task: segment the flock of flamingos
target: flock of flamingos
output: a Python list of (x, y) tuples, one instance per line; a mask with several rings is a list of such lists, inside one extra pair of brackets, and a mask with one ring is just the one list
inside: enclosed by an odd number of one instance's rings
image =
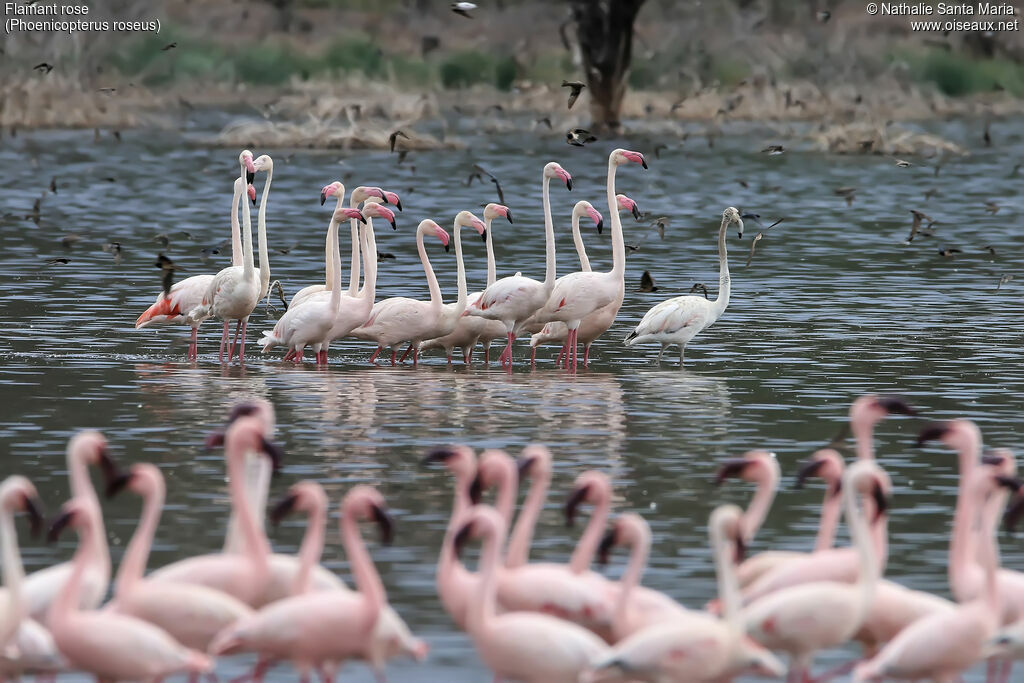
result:
[[(457, 626), (468, 634), (496, 681), (543, 683), (615, 681), (724, 681), (746, 674), (779, 677), (787, 673), (777, 654), (789, 656), (788, 680), (808, 682), (815, 652), (857, 641), (863, 658), (844, 668), (856, 680), (957, 680), (963, 671), (987, 659), (989, 681), (1009, 681), (1012, 660), (1024, 657), (1024, 573), (1000, 568), (996, 533), (1002, 516), (1009, 527), (1024, 510), (1013, 454), (999, 448), (983, 453), (979, 428), (966, 419), (932, 424), (921, 431), (917, 442), (939, 441), (959, 455), (960, 481), (950, 541), (949, 581), (955, 602), (884, 579), (890, 478), (873, 457), (873, 427), (890, 414), (915, 414), (896, 397), (866, 395), (850, 406), (850, 429), (856, 441), (856, 461), (847, 467), (836, 450), (821, 449), (800, 469), (798, 482), (817, 477), (826, 485), (818, 535), (813, 551), (767, 550), (745, 557), (772, 505), (781, 474), (774, 454), (756, 450), (722, 463), (716, 479), (738, 478), (757, 486), (747, 510), (725, 504), (712, 510), (708, 523), (710, 559), (717, 573), (717, 596), (702, 609), (641, 585), (651, 545), (651, 531), (643, 517), (629, 512), (610, 519), (613, 491), (609, 476), (594, 470), (580, 473), (564, 507), (570, 525), (584, 504), (592, 507), (591, 517), (567, 565), (528, 559), (535, 525), (545, 503), (552, 472), (552, 455), (541, 445), (528, 446), (517, 461), (499, 450), (476, 454), (464, 445), (434, 450), (423, 459), (452, 473), (454, 504), (436, 568), (439, 602)], [(70, 527), (80, 539), (73, 559), (24, 576), (13, 516), (24, 511), (37, 531), (42, 518), (36, 489), (25, 477), (11, 476), (0, 485), (0, 533), (4, 586), (0, 599), (0, 677), (82, 670), (102, 681), (154, 681), (185, 672), (194, 680), (212, 671), (215, 658), (246, 654), (257, 657), (251, 678), (258, 681), (275, 664), (290, 663), (305, 682), (315, 673), (328, 682), (348, 659), (363, 659), (383, 682), (386, 660), (396, 657), (426, 658), (428, 645), (416, 638), (392, 606), (359, 531), (359, 521), (375, 522), (387, 543), (394, 528), (382, 495), (369, 485), (354, 486), (340, 501), (340, 537), (354, 577), (355, 590), (319, 564), (328, 530), (328, 499), (316, 482), (298, 481), (269, 513), (273, 522), (292, 512), (307, 516), (307, 528), (297, 556), (273, 553), (263, 525), (271, 474), (283, 455), (273, 443), (274, 411), (267, 402), (236, 405), (225, 428), (208, 437), (208, 446), (224, 446), (232, 511), (223, 551), (186, 558), (146, 574), (148, 558), (164, 506), (165, 486), (159, 468), (142, 462), (123, 470), (108, 456), (104, 436), (91, 430), (72, 437), (67, 452), (72, 497), (48, 527), (51, 539)], [(108, 497), (126, 488), (142, 500), (141, 519), (120, 563), (109, 602), (111, 559), (90, 465), (102, 470)], [(590, 567), (619, 545), (629, 550), (628, 565), (620, 580), (610, 580)], [(463, 547), (475, 539), (482, 544), (475, 572), (461, 561)], [(849, 527), (852, 547), (833, 547), (841, 514)], [(529, 479), (529, 492), (509, 533), (521, 479)], [(496, 489), (494, 507), (479, 502), (489, 489)]]
[[(346, 190), (338, 181), (322, 188), (321, 205), (331, 198), (337, 200), (326, 236), (325, 283), (310, 285), (297, 292), (272, 331), (265, 331), (259, 342), (264, 352), (279, 346), (286, 350), (285, 359), (301, 363), (307, 346), (314, 352), (317, 364), (326, 366), (330, 341), (350, 337), (377, 343), (371, 362), (387, 347), (394, 365), (398, 349), (409, 344), (401, 360), (411, 353), (415, 365), (422, 349), (444, 348), (450, 363), (454, 347), (460, 348), (465, 362), (470, 363), (475, 344), (482, 343), (487, 362), (491, 340), (507, 339), (499, 361), (511, 370), (513, 345), (518, 334), (531, 333), (532, 363), (538, 343), (562, 342), (558, 363), (575, 372), (579, 342), (584, 345), (583, 365), (588, 363), (591, 344), (612, 325), (623, 301), (626, 254), (619, 210), (637, 210), (634, 200), (615, 192), (616, 169), (632, 162), (648, 167), (641, 153), (617, 148), (609, 156), (607, 186), (614, 263), (610, 272), (592, 272), (580, 235), (579, 221), (586, 215), (602, 230), (603, 216), (587, 201), (578, 202), (572, 212), (572, 230), (582, 270), (556, 278), (555, 243), (549, 185), (554, 178), (572, 190), (572, 176), (555, 161), (544, 166), (542, 188), (546, 253), (544, 280), (517, 274), (497, 279), (490, 224), (499, 217), (514, 221), (508, 206), (487, 204), (483, 221), (469, 211), (460, 211), (454, 219), (452, 236), (432, 219), (419, 222), (415, 237), (430, 293), (429, 302), (401, 296), (376, 301), (377, 253), (372, 220), (380, 217), (396, 228), (395, 214), (384, 203), (402, 209), (399, 196), (378, 187), (359, 186), (349, 195), (349, 207), (343, 206)], [(272, 158), (245, 150), (239, 155), (240, 175), (235, 182), (231, 218), (232, 265), (213, 275), (195, 275), (166, 287), (136, 322), (136, 328), (165, 323), (189, 325), (193, 330), (188, 359), (197, 360), (197, 328), (210, 317), (224, 321), (219, 357), (223, 364), (231, 320), (237, 325), (227, 353), (230, 363), (238, 343), (239, 361), (243, 360), (248, 318), (271, 289), (266, 227), (266, 210), (273, 171)], [(724, 210), (719, 235), (720, 293), (714, 302), (699, 296), (675, 297), (652, 308), (625, 341), (627, 345), (659, 342), (662, 354), (669, 345), (679, 345), (681, 367), (685, 343), (720, 317), (728, 304), (730, 284), (725, 242), (727, 226), (737, 224), (742, 237), (743, 224), (737, 209), (730, 207)], [(458, 293), (455, 303), (445, 303), (426, 251), (426, 238), (437, 238), (447, 251), (453, 240), (457, 261)], [(462, 228), (472, 228), (485, 239), (487, 254), (487, 288), (468, 294), (460, 234)], [(257, 172), (267, 173), (258, 213), (259, 269), (254, 264), (250, 210), (240, 199), (246, 194), (256, 204), (253, 181)], [(343, 292), (338, 230), (345, 220), (350, 221), (352, 240), (350, 279), (347, 291)], [(244, 230), (239, 228), (238, 211), (241, 202)], [(360, 287), (360, 269), (366, 273)]]

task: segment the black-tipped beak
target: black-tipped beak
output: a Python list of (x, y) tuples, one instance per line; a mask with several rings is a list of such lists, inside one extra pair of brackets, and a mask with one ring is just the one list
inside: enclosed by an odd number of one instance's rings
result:
[(641, 220), (642, 214), (637, 204), (634, 202), (632, 206), (632, 213), (634, 217), (637, 221)]
[(1022, 514), (1024, 514), (1024, 497), (1018, 496), (1007, 509), (1003, 517), (1003, 522), (1004, 526), (1008, 532), (1013, 532)]
[(280, 470), (283, 460), (283, 451), (277, 445), (263, 437), (261, 437), (261, 447), (264, 453), (266, 453), (271, 460), (272, 464), (272, 468), (274, 472)]
[(246, 174), (246, 183), (251, 185), (254, 181), (255, 177), (255, 172), (253, 171), (248, 171), (247, 169)]
[(469, 486), (468, 494), (471, 502), (473, 505), (479, 504), (482, 499), (483, 489), (483, 483), (478, 473)]
[(882, 396), (877, 399), (876, 403), (885, 409), (889, 414), (897, 414), (913, 416), (918, 414), (916, 410), (900, 397), (894, 396)]
[(325, 203), (327, 198), (327, 194), (326, 193), (322, 191), (320, 194), (320, 203), (322, 207)]
[(598, 233), (601, 234), (603, 233), (603, 219), (597, 223), (596, 228)]
[(279, 525), (281, 521), (293, 511), (298, 498), (295, 494), (289, 494), (274, 505), (269, 514), (269, 518), (274, 526)]
[(450, 248), (449, 244), (445, 244), (444, 247), (445, 252), (448, 253), (450, 252)]
[(519, 477), (522, 478), (526, 476), (531, 466), (535, 462), (536, 458), (532, 457), (522, 457), (517, 459), (516, 463)]
[(254, 198), (252, 200), (251, 198), (252, 205), (255, 206), (257, 205), (257, 200), (258, 199)]
[(645, 159), (644, 158), (641, 162), (642, 166), (645, 170), (648, 169), (648, 165)]
[(566, 180), (566, 184), (567, 190), (571, 191), (573, 187), (572, 180), (571, 178), (570, 178)]
[(256, 414), (259, 408), (256, 404), (244, 402), (234, 405), (228, 415), (227, 425), (231, 424), (240, 417), (249, 416)]
[(807, 462), (800, 468), (795, 486), (796, 489), (801, 489), (808, 478), (816, 476), (824, 465), (826, 461), (824, 460), (812, 460)]
[(109, 499), (114, 497), (127, 487), (132, 478), (132, 474), (129, 472), (125, 472), (107, 482), (107, 485), (105, 491), (105, 497)]
[(398, 199), (395, 204), (396, 208), (400, 211), (404, 210), (403, 209), (402, 204), (400, 199)]
[(1002, 465), (1004, 461), (1004, 457), (1000, 455), (988, 453), (981, 456), (981, 463), (987, 465), (997, 466)]
[(509, 223), (512, 224), (514, 223), (513, 218), (512, 212), (508, 209), (506, 212), (506, 217)]
[(1019, 491), (1022, 487), (1022, 483), (1018, 478), (1002, 475), (996, 475), (995, 479), (1000, 486), (1008, 489), (1015, 493)]
[(876, 522), (885, 515), (889, 507), (889, 502), (887, 497), (881, 486), (875, 485), (872, 491), (872, 495), (876, 508), (874, 518), (871, 523)]
[(943, 438), (949, 431), (949, 427), (947, 423), (932, 423), (924, 428), (919, 434), (917, 438), (916, 445), (921, 446), (928, 441), (939, 440)]
[(380, 542), (384, 545), (390, 545), (393, 539), (394, 525), (393, 519), (383, 507), (377, 506), (373, 506), (373, 517), (378, 526), (380, 533)]
[(225, 436), (225, 430), (219, 429), (208, 434), (204, 441), (205, 448), (210, 449), (224, 446)]
[(25, 496), (24, 501), (24, 509), (29, 519), (30, 533), (33, 538), (38, 538), (42, 530), (43, 525), (45, 521), (42, 506), (39, 500), (29, 496)]
[(57, 540), (64, 529), (68, 526), (72, 519), (74, 513), (63, 511), (51, 522), (47, 535), (47, 542), (52, 543)]
[(462, 526), (453, 539), (453, 546), (456, 557), (460, 556), (465, 546), (471, 538), (472, 534), (472, 521)]
[(455, 455), (455, 451), (449, 447), (442, 447), (440, 448), (436, 448), (428, 452), (421, 460), (421, 465), (426, 465), (438, 462), (444, 462)]
[(397, 224), (395, 220), (393, 218), (391, 221), (390, 219), (390, 224), (393, 230), (393, 231), (397, 231)]
[(611, 550), (615, 546), (617, 533), (615, 528), (611, 528), (606, 531), (599, 545), (597, 552), (598, 562), (602, 565), (608, 565)]
[(745, 459), (733, 459), (725, 462), (721, 465), (716, 473), (715, 482), (716, 486), (721, 485), (724, 480), (728, 478), (741, 476), (744, 470), (750, 463)]
[(101, 468), (105, 481), (109, 482), (118, 477), (121, 473), (119, 468), (114, 460), (109, 455), (105, 447), (99, 452), (99, 467)]
[(746, 545), (742, 537), (743, 536), (737, 536), (735, 543), (735, 562), (737, 565), (743, 562), (745, 558), (746, 549)]
[(566, 526), (571, 528), (574, 524), (575, 520), (576, 512), (580, 504), (584, 502), (589, 492), (589, 486), (584, 486), (575, 490), (568, 499), (565, 506), (565, 510)]
[(480, 235), (483, 242), (486, 244), (487, 240), (487, 236), (488, 234), (486, 230), (484, 230), (484, 232)]

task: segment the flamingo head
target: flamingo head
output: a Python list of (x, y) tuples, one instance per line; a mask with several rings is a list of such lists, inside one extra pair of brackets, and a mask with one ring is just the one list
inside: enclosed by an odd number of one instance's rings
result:
[(72, 528), (78, 530), (79, 534), (88, 533), (90, 526), (99, 515), (98, 506), (87, 498), (76, 498), (66, 502), (62, 507), (60, 513), (51, 521), (46, 540), (51, 543), (57, 540), (65, 528)]
[(727, 207), (723, 212), (723, 223), (727, 225), (736, 224), (738, 225), (738, 237), (742, 239), (744, 228), (743, 221), (738, 210), (734, 207)]
[(364, 215), (359, 210), (345, 207), (338, 207), (333, 214), (333, 220), (339, 223), (349, 219), (357, 220), (362, 223), (366, 222)]
[(890, 415), (897, 414), (911, 416), (917, 415), (917, 411), (906, 402), (902, 397), (890, 395), (881, 395), (869, 394), (857, 398), (851, 405), (849, 412), (849, 419), (851, 424), (862, 423), (866, 426), (873, 426)]
[(801, 489), (809, 477), (821, 477), (829, 487), (829, 496), (835, 496), (841, 492), (841, 480), (845, 469), (845, 465), (841, 455), (833, 449), (827, 448), (816, 451), (807, 462), (802, 465), (798, 473), (795, 488)]
[(639, 515), (634, 513), (624, 513), (615, 520), (602, 539), (598, 549), (598, 562), (604, 565), (608, 563), (610, 550), (616, 546), (627, 546), (650, 545), (651, 533), (648, 523)]
[(235, 404), (229, 413), (225, 428), (215, 430), (206, 437), (205, 444), (207, 448), (220, 447), (224, 446), (224, 436), (226, 428), (239, 418), (247, 416), (255, 416), (264, 421), (265, 434), (272, 434), (275, 427), (275, 413), (272, 405), (264, 399), (254, 398)]
[(619, 148), (612, 151), (610, 155), (610, 162), (617, 166), (627, 163), (640, 163), (644, 169), (649, 168), (642, 153)]
[(493, 487), (499, 487), (503, 484), (510, 485), (514, 490), (518, 485), (518, 471), (515, 461), (503, 451), (496, 449), (488, 449), (481, 454), (478, 464), (476, 477), (470, 485), (469, 493), (472, 504), (480, 504), (483, 492)]
[(994, 448), (987, 451), (981, 458), (981, 462), (987, 465), (996, 467), (1001, 474), (1008, 476), (1015, 476), (1017, 472), (1017, 464), (1013, 453), (1010, 449), (1004, 448)]
[(109, 482), (120, 475), (120, 470), (116, 462), (109, 454), (107, 440), (100, 432), (92, 430), (85, 430), (75, 435), (69, 443), (68, 450), (70, 458), (82, 461), (91, 466), (98, 466), (103, 473), (105, 481)]
[(328, 500), (322, 486), (315, 481), (305, 480), (297, 483), (290, 487), (288, 494), (274, 505), (269, 514), (272, 525), (277, 526), (289, 514), (294, 511), (299, 511), (310, 514), (316, 511), (326, 510), (328, 506)]
[(643, 215), (635, 201), (629, 197), (623, 194), (617, 194), (616, 197), (618, 209), (623, 210), (630, 211), (636, 220), (638, 221), (642, 219)]
[(501, 204), (493, 203), (486, 204), (484, 211), (484, 216), (485, 220), (491, 221), (500, 216), (504, 216), (510, 224), (514, 223), (512, 213), (508, 207)]
[(158, 468), (150, 463), (135, 463), (128, 470), (106, 484), (105, 496), (109, 499), (115, 496), (121, 491), (127, 488), (140, 497), (146, 498), (156, 495), (163, 496), (165, 491), (164, 479)]
[(573, 490), (566, 502), (565, 508), (566, 526), (573, 527), (577, 510), (581, 504), (586, 503), (594, 505), (610, 502), (612, 491), (611, 483), (607, 475), (599, 471), (591, 470), (581, 473), (577, 478)]
[(562, 180), (565, 184), (567, 189), (571, 191), (572, 189), (572, 177), (561, 165), (556, 162), (549, 162), (544, 168), (544, 177), (549, 178)]
[[(233, 445), (237, 445), (243, 451), (253, 451), (265, 454), (270, 458), (274, 472), (280, 468), (284, 454), (279, 447), (267, 439), (265, 435), (265, 421), (257, 415), (237, 417), (230, 425), (229, 425), (221, 440), (230, 450)], [(211, 439), (206, 442), (210, 443)]]
[(462, 445), (455, 445), (436, 448), (427, 453), (422, 460), (422, 464), (443, 463), (456, 477), (466, 481), (475, 475), (476, 465), (475, 453), (469, 447)]
[(363, 215), (370, 218), (384, 218), (389, 222), (393, 230), (397, 230), (397, 226), (394, 212), (380, 204), (372, 201), (369, 201), (364, 204), (363, 211)]
[(733, 548), (733, 562), (738, 564), (743, 560), (746, 548), (745, 544), (744, 513), (737, 505), (720, 505), (713, 510), (708, 523), (709, 534), (712, 539), (712, 545), (716, 546), (716, 542), (724, 544), (731, 544)]
[(359, 485), (350, 490), (342, 501), (342, 518), (352, 515), (355, 519), (365, 521), (373, 521), (378, 525), (382, 545), (389, 545), (393, 539), (394, 523), (388, 511), (383, 497), (373, 486)]
[[(335, 181), (323, 187), (320, 194), (320, 202), (322, 207), (328, 198), (336, 195), (343, 198), (345, 191), (345, 187), (340, 181)], [(356, 196), (356, 191), (354, 191), (352, 196)]]
[(256, 171), (253, 158), (253, 153), (248, 150), (243, 150), (239, 156), (239, 160), (242, 167), (244, 167), (246, 175), (245, 183), (252, 183), (255, 177), (255, 171)]
[(745, 453), (742, 457), (728, 460), (721, 465), (716, 473), (715, 485), (721, 485), (727, 478), (738, 478), (751, 483), (757, 483), (777, 481), (779, 477), (779, 468), (776, 456), (773, 452), (762, 450), (753, 450)]
[(594, 221), (599, 235), (603, 230), (603, 218), (599, 211), (596, 210), (591, 203), (585, 200), (581, 200), (574, 205), (573, 216), (574, 219), (578, 219), (585, 215), (589, 216)]
[(874, 512), (870, 520), (871, 525), (876, 523), (885, 516), (889, 507), (889, 500), (892, 490), (892, 484), (889, 475), (873, 460), (859, 460), (846, 469), (843, 480), (843, 487), (869, 498), (873, 505)]
[(379, 187), (371, 186), (359, 186), (352, 192), (352, 200), (357, 204), (364, 201), (370, 197), (374, 197), (385, 203), (393, 205), (400, 211), (403, 210), (399, 196), (395, 193), (386, 191)]
[(481, 220), (472, 213), (468, 211), (461, 211), (456, 216), (454, 224), (456, 229), (463, 227), (471, 227), (478, 232), (484, 242), (486, 242), (486, 227), (483, 221)]
[(980, 451), (982, 442), (980, 430), (971, 420), (957, 419), (946, 422), (933, 423), (925, 427), (919, 434), (917, 440), (917, 445), (920, 446), (930, 441), (939, 440), (948, 447), (959, 452), (971, 453), (973, 458)]
[(501, 516), (494, 508), (484, 505), (475, 505), (463, 513), (458, 520), (458, 530), (455, 535), (453, 545), (457, 555), (461, 553), (465, 546), (470, 540), (487, 536), (493, 537), (495, 542), (503, 542), (506, 529), (504, 521)]
[(255, 206), (257, 202), (257, 195), (255, 187), (251, 183), (247, 185), (246, 193), (253, 205)]
[(545, 478), (550, 481), (552, 456), (550, 452), (545, 446), (538, 444), (531, 444), (526, 447), (516, 462), (519, 478), (529, 477), (535, 480)]
[(255, 171), (272, 172), (273, 168), (273, 160), (269, 155), (263, 154), (256, 158), (253, 162), (253, 167)]
[(444, 247), (446, 252), (449, 251), (450, 238), (449, 234), (434, 221), (426, 218), (419, 226), (419, 230), (426, 232), (432, 232), (440, 240)]
[(0, 506), (9, 513), (20, 511), (25, 512), (29, 518), (31, 533), (33, 537), (38, 537), (44, 521), (43, 510), (36, 488), (27, 478), (19, 475), (12, 475), (4, 480), (0, 486)]

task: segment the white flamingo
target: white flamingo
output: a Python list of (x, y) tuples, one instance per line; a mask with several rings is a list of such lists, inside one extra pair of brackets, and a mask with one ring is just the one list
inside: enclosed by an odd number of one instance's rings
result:
[[(188, 356), (189, 360), (197, 360), (197, 333), (202, 320), (195, 320), (188, 318), (187, 314), (202, 303), (202, 299), (214, 277), (214, 274), (202, 274), (183, 279), (175, 283), (167, 294), (161, 292), (151, 306), (139, 316), (135, 326), (137, 330), (155, 324), (188, 324), (192, 330)], [(238, 212), (241, 197), (245, 192), (255, 204), (256, 198), (255, 188), (241, 177), (235, 179), (230, 223), (231, 227), (232, 266), (242, 265), (242, 252)], [(254, 173), (252, 152), (245, 150), (239, 155), (239, 161), (246, 175)]]
[[(334, 322), (341, 299), (340, 277), (334, 277), (329, 297), (325, 300), (321, 298), (310, 298), (298, 305), (290, 306), (271, 331), (263, 331), (263, 338), (259, 340), (263, 353), (279, 345), (285, 346), (294, 353), (295, 362), (301, 364), (304, 350), (307, 345), (312, 345), (318, 365), (326, 361), (326, 352), (321, 353)], [(337, 208), (334, 212), (328, 228), (328, 239), (331, 245), (336, 272), (340, 271), (340, 256), (338, 246), (338, 226), (341, 221), (357, 216), (360, 221), (366, 220), (357, 209)]]
[(564, 181), (568, 190), (572, 189), (571, 175), (556, 162), (550, 162), (544, 166), (542, 177), (542, 193), (545, 227), (546, 261), (545, 279), (541, 282), (518, 274), (502, 278), (484, 290), (476, 301), (464, 313), (501, 321), (506, 329), (507, 345), (500, 357), (501, 362), (511, 367), (513, 343), (516, 337), (517, 324), (524, 322), (544, 305), (555, 283), (555, 244), (550, 205), (549, 182), (553, 177)]
[(623, 340), (626, 346), (645, 343), (660, 343), (661, 347), (656, 362), (660, 362), (665, 349), (672, 345), (680, 345), (680, 368), (682, 368), (685, 345), (695, 336), (719, 319), (728, 305), (731, 287), (726, 246), (726, 228), (733, 223), (737, 223), (740, 238), (743, 232), (743, 223), (737, 208), (729, 207), (724, 210), (719, 233), (718, 247), (720, 266), (720, 287), (718, 295), (713, 302), (699, 296), (684, 296), (672, 298), (651, 308), (634, 330)]
[[(468, 364), (471, 360), (473, 350), (477, 342), (483, 342), (486, 362), (489, 362), (489, 348), (492, 340), (504, 335), (504, 326), (501, 322), (475, 316), (460, 316), (454, 331), (445, 336), (426, 341), (420, 344), (420, 352), (435, 348), (443, 348), (450, 363), (453, 349), (457, 347), (461, 349), (464, 362)], [(512, 213), (506, 206), (490, 202), (484, 209), (485, 239), (487, 258), (487, 286), (491, 286), (496, 281), (496, 267), (493, 250), (493, 232), (492, 223), (495, 217), (504, 216), (510, 224), (513, 223)], [(469, 294), (467, 298), (467, 307), (472, 305), (481, 295), (482, 291)]]

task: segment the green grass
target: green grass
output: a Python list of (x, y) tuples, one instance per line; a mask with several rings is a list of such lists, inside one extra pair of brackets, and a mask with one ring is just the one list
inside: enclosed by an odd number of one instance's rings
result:
[(925, 52), (902, 55), (900, 59), (909, 65), (911, 74), (917, 80), (934, 84), (940, 91), (949, 96), (961, 96), (1004, 89), (1016, 96), (1024, 95), (1024, 66), (1006, 60), (996, 59), (975, 59), (961, 55), (956, 55), (944, 50), (930, 50)]

